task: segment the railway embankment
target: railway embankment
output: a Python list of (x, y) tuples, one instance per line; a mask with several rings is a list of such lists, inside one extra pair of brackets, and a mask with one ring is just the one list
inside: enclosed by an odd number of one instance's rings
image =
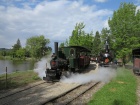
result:
[(6, 74), (8, 75), (4, 74), (0, 75), (0, 91), (8, 91), (12, 89), (14, 89), (20, 87), (27, 86), (29, 84), (40, 81), (41, 79), (39, 78), (37, 72), (36, 74), (33, 70), (29, 70), (27, 71), (22, 71), (14, 72), (10, 74)]

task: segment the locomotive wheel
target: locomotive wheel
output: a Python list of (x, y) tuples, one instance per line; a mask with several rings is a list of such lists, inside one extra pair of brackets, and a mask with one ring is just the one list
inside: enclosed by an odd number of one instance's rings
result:
[(53, 80), (48, 76), (46, 76), (47, 82), (51, 82)]
[(60, 74), (56, 74), (56, 77), (59, 81), (61, 77), (61, 75)]

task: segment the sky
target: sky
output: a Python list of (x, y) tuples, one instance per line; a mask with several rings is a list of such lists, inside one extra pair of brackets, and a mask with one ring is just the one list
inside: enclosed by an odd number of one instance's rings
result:
[(49, 47), (53, 47), (54, 42), (59, 42), (59, 44), (66, 41), (71, 35), (73, 30), (76, 25), (76, 23), (81, 23), (82, 21), (85, 25), (84, 31), (89, 34), (92, 30), (94, 35), (96, 31), (101, 31), (103, 27), (104, 28), (109, 28), (108, 23), (108, 19), (112, 17), (113, 12), (117, 10), (119, 7), (121, 2), (133, 3), (138, 7), (136, 8), (140, 9), (140, 0), (0, 0), (0, 48), (13, 48), (11, 47), (15, 44), (19, 38), (22, 47), (25, 47), (27, 39), (32, 37), (35, 36), (44, 35), (47, 40), (48, 38), (50, 41)]

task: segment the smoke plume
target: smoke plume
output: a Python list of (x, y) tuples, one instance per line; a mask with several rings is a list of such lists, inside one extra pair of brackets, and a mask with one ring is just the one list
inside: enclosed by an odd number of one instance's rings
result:
[(44, 76), (45, 78), (46, 76), (45, 72), (46, 70), (46, 64), (48, 69), (49, 67), (50, 69), (50, 62), (49, 64), (50, 60), (50, 56), (50, 55), (46, 57), (48, 58), (42, 58), (39, 62), (38, 61), (35, 65), (34, 71), (39, 74), (38, 75), (42, 80)]
[[(110, 67), (99, 67), (98, 70), (91, 70), (90, 72), (81, 74), (77, 73), (72, 73), (70, 77), (68, 78), (67, 78), (64, 76), (61, 77), (60, 82), (67, 83), (76, 83), (83, 84), (93, 81), (98, 81), (105, 82), (105, 83), (110, 81), (114, 76), (115, 78), (116, 72), (116, 70)], [(47, 58), (43, 58), (38, 62), (35, 64), (35, 68), (34, 71), (38, 73), (38, 76), (42, 79), (47, 75), (45, 74), (46, 68), (46, 62), (47, 64), (47, 68), (50, 68), (50, 62), (51, 56), (50, 54)]]
[[(78, 83), (83, 84), (93, 81), (97, 82), (96, 81), (106, 82), (104, 83), (106, 83), (110, 81), (114, 76), (115, 78), (116, 72), (116, 70), (112, 68), (108, 67), (99, 67), (98, 70), (94, 71), (93, 69), (90, 74), (90, 72), (88, 73), (80, 74), (76, 73), (78, 74), (73, 74), (69, 77), (71, 78), (67, 78), (63, 76), (60, 81), (66, 83)], [(95, 72), (92, 72), (93, 71)]]

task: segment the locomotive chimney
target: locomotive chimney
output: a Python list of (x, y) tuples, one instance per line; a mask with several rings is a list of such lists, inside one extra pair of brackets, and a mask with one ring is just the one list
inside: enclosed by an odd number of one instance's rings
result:
[(105, 49), (108, 54), (109, 50), (109, 45), (107, 40), (106, 39), (105, 48)]
[(58, 42), (54, 42), (55, 55), (58, 57)]

